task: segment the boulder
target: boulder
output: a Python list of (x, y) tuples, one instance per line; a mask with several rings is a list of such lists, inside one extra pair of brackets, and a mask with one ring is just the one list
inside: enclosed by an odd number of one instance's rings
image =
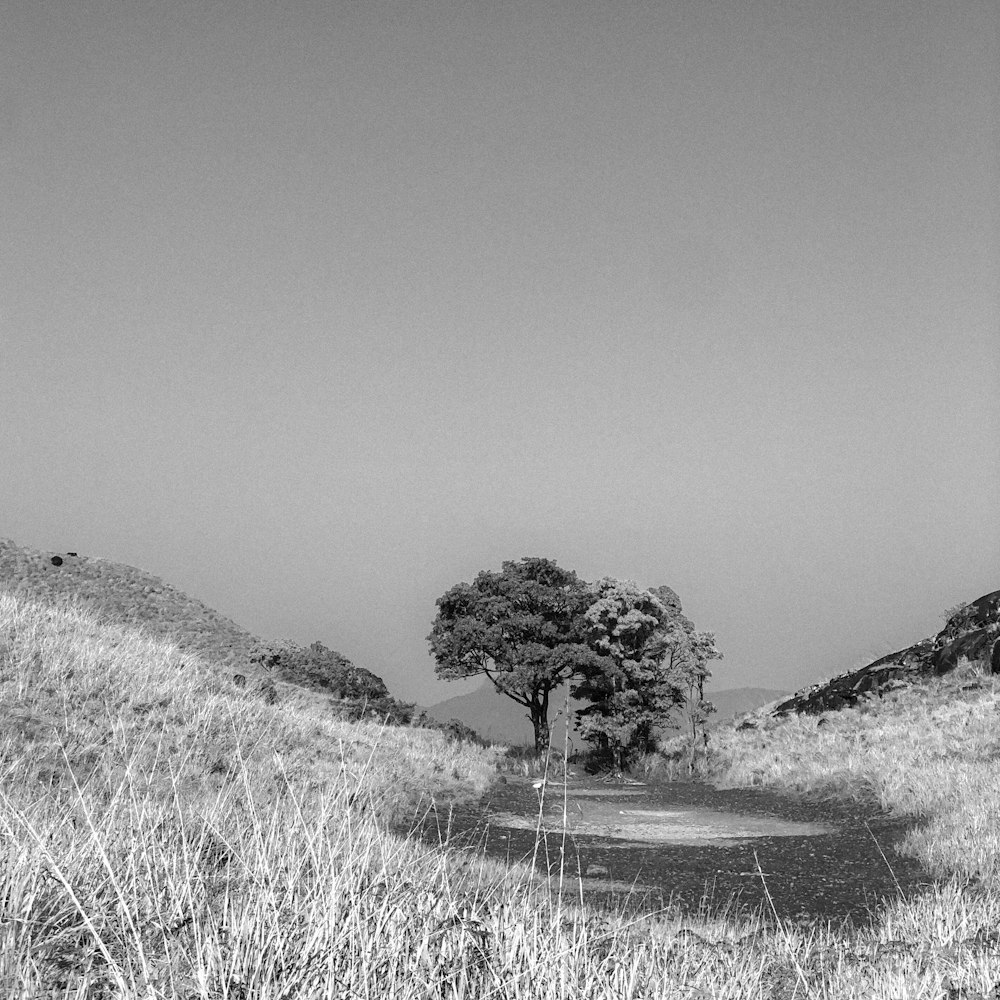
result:
[[(865, 695), (881, 693), (927, 677), (938, 676), (951, 672), (962, 662), (978, 663), (986, 672), (1000, 674), (1000, 589), (984, 596), (954, 612), (938, 634), (876, 660), (865, 666), (803, 690), (773, 706), (767, 714), (773, 718), (793, 714), (817, 714), (854, 705)], [(740, 728), (753, 727), (757, 722), (748, 719)]]

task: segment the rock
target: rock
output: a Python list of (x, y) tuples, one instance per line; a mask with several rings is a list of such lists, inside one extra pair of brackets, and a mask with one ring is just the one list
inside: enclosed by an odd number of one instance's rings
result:
[(57, 567), (63, 565), (63, 558), (57, 555), (51, 557), (50, 561), (52, 565)]
[(989, 662), (991, 673), (1000, 673), (1000, 644), (997, 632), (987, 627), (966, 633), (936, 652), (933, 658), (934, 669), (937, 674), (945, 674), (956, 668), (960, 660)]
[[(816, 714), (855, 705), (866, 694), (880, 694), (923, 678), (942, 675), (952, 671), (963, 661), (980, 664), (983, 670), (1000, 675), (1000, 591), (994, 591), (957, 610), (937, 635), (880, 658), (865, 666), (799, 692), (774, 706), (769, 713), (769, 718), (793, 714)], [(739, 728), (752, 728), (759, 723), (748, 719)]]

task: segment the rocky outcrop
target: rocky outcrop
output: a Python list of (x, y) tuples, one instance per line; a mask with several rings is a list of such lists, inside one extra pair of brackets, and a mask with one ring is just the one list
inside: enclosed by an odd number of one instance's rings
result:
[[(865, 666), (799, 692), (773, 706), (768, 713), (772, 717), (793, 714), (817, 714), (854, 705), (865, 695), (875, 694), (924, 678), (948, 673), (964, 662), (977, 663), (984, 671), (1000, 674), (1000, 591), (994, 591), (955, 611), (941, 631), (935, 636), (883, 657)], [(741, 727), (754, 726), (755, 722), (748, 719)]]

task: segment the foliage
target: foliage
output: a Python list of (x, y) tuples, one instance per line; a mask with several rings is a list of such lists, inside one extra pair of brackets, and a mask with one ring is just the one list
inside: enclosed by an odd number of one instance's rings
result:
[(704, 685), (711, 675), (708, 663), (723, 656), (716, 647), (714, 633), (696, 631), (690, 619), (679, 613), (670, 620), (665, 633), (665, 672), (681, 693), (681, 725), (686, 746), (688, 774), (693, 774), (699, 748), (706, 752), (708, 743), (707, 724), (715, 708), (704, 696)]
[(490, 745), (487, 741), (483, 739), (475, 729), (459, 719), (451, 718), (446, 722), (439, 721), (428, 715), (426, 711), (422, 711), (412, 720), (411, 724), (423, 728), (436, 730), (445, 734), (448, 739), (459, 744), (468, 743), (484, 747)]
[(472, 583), (459, 583), (437, 600), (438, 612), (428, 638), (439, 678), (452, 679), (485, 675), (501, 693), (527, 708), (534, 731), (536, 752), (543, 753), (549, 742), (548, 709), (551, 692), (583, 669), (594, 658), (586, 643), (584, 612), (589, 602), (586, 584), (573, 572), (561, 568), (552, 560), (528, 556), (518, 562), (504, 561), (500, 572), (481, 571)]
[(959, 603), (946, 609), (941, 616), (947, 625), (952, 623), (952, 619), (956, 618), (968, 609), (970, 606), (968, 602), (959, 602)]
[(341, 654), (316, 641), (306, 648), (287, 641), (258, 644), (251, 658), (283, 681), (332, 696), (329, 704), (336, 714), (349, 720), (372, 719), (395, 725), (409, 725), (415, 706), (392, 698), (384, 682), (372, 672), (358, 667)]
[(677, 705), (685, 705), (684, 726), (690, 730), (692, 756), (713, 708), (704, 697), (704, 683), (710, 675), (708, 661), (719, 657), (712, 633), (697, 633), (692, 622), (682, 614), (680, 600), (670, 587), (643, 590), (632, 582), (605, 578), (591, 587), (596, 598), (586, 613), (589, 639), (598, 656), (573, 690), (574, 696), (592, 702), (588, 707), (578, 710), (578, 729), (599, 751), (609, 756), (615, 768), (622, 771), (635, 755), (650, 753)]
[(406, 726), (412, 723), (415, 704), (402, 701), (388, 695), (382, 698), (331, 700), (330, 706), (335, 715), (350, 721), (367, 720), (393, 726)]
[(388, 697), (389, 692), (381, 678), (366, 669), (357, 667), (343, 655), (315, 642), (306, 648), (287, 641), (257, 643), (251, 658), (273, 672), (279, 679), (349, 700), (374, 700)]
[(664, 668), (668, 631), (673, 614), (654, 593), (629, 582), (606, 577), (591, 586), (592, 601), (585, 614), (588, 641), (596, 654), (573, 689), (573, 696), (592, 703), (577, 712), (579, 730), (594, 746), (609, 754), (616, 770), (624, 770), (632, 752), (648, 750), (654, 727), (681, 699), (681, 689)]

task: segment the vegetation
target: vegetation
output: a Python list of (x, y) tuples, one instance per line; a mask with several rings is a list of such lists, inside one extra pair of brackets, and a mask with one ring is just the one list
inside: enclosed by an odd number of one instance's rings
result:
[(445, 680), (485, 675), (499, 692), (527, 708), (533, 728), (536, 752), (543, 755), (549, 743), (548, 713), (550, 694), (594, 658), (586, 643), (584, 613), (590, 602), (587, 586), (573, 572), (561, 569), (554, 561), (541, 558), (525, 558), (517, 562), (504, 562), (500, 572), (481, 571), (472, 584), (458, 583), (437, 601), (438, 612), (428, 639), (437, 664), (436, 673)]
[(699, 751), (707, 754), (709, 740), (708, 726), (715, 707), (705, 696), (704, 687), (711, 674), (707, 664), (723, 655), (716, 649), (714, 633), (709, 632), (696, 632), (692, 622), (683, 615), (677, 615), (672, 623), (668, 641), (667, 672), (681, 692), (680, 710), (681, 746), (685, 749), (688, 777), (693, 776)]
[[(923, 899), (893, 904), (875, 927), (848, 937), (828, 928), (776, 926), (765, 920), (691, 919), (674, 912), (632, 919), (579, 906), (572, 878), (548, 886), (523, 869), (498, 867), (467, 853), (432, 851), (387, 832), (385, 820), (407, 815), (423, 787), (433, 794), (476, 794), (494, 770), (493, 752), (450, 744), (435, 733), (339, 721), (313, 712), (310, 700), (268, 706), (200, 661), (128, 629), (102, 625), (80, 609), (56, 609), (0, 595), (0, 708), (4, 718), (0, 882), (0, 979), (4, 996), (24, 998), (106, 997), (132, 1000), (307, 997), (635, 1000), (650, 996), (768, 998), (816, 997), (935, 998), (953, 988), (966, 998), (985, 997), (1000, 976), (995, 930), (1000, 922), (1000, 893), (995, 892), (999, 845), (995, 831), (974, 851), (971, 837), (953, 837), (929, 853), (982, 873), (983, 885), (949, 881)], [(765, 747), (760, 733), (731, 731), (713, 761), (737, 778), (752, 752), (768, 780), (821, 786), (820, 765), (860, 774), (856, 730), (892, 732), (914, 751), (915, 783), (945, 785), (941, 755), (963, 760), (986, 749), (1000, 691), (982, 679), (950, 708), (950, 694), (905, 697), (845, 719), (821, 755), (803, 752), (804, 719), (776, 725)], [(968, 767), (945, 795), (923, 802), (959, 830), (955, 808), (995, 816), (1000, 792), (983, 768)], [(929, 748), (921, 752), (906, 723), (920, 719)], [(919, 835), (907, 848), (924, 851)]]
[(283, 696), (301, 697), (303, 688), (318, 695), (317, 702), (349, 719), (367, 718), (407, 725), (414, 706), (393, 699), (380, 678), (317, 642), (305, 648), (288, 641), (264, 641), (211, 608), (155, 576), (135, 567), (74, 553), (56, 554), (29, 549), (0, 537), (0, 587), (22, 597), (57, 606), (68, 602), (91, 613), (97, 621), (140, 629), (144, 635), (171, 643), (178, 651), (200, 657), (207, 666), (227, 675), (237, 674), (270, 703)]
[(573, 688), (573, 696), (591, 703), (577, 712), (579, 731), (597, 748), (599, 755), (609, 756), (615, 771), (621, 774), (637, 755), (652, 753), (678, 707), (683, 706), (682, 720), (692, 762), (698, 742), (705, 737), (705, 727), (713, 706), (704, 699), (704, 683), (710, 675), (708, 663), (719, 656), (712, 633), (696, 633), (692, 622), (681, 613), (679, 602), (671, 589), (645, 590), (630, 582), (606, 578), (590, 586), (593, 602), (584, 615), (588, 625), (588, 641), (598, 656), (584, 668), (582, 681)]
[(330, 696), (330, 705), (347, 719), (369, 718), (395, 725), (408, 725), (412, 720), (414, 705), (392, 698), (383, 680), (372, 672), (358, 667), (341, 654), (315, 642), (305, 648), (290, 642), (257, 642), (250, 659), (259, 663), (276, 678)]
[(45, 603), (6, 592), (0, 599), (0, 993), (21, 1000), (269, 1000), (298, 998), (574, 1000), (639, 1000), (643, 998), (994, 1000), (1000, 980), (1000, 808), (999, 679), (967, 672), (887, 695), (845, 712), (714, 730), (707, 766), (716, 779), (824, 794), (860, 796), (926, 819), (903, 844), (943, 880), (923, 897), (889, 904), (870, 927), (849, 932), (825, 926), (790, 926), (767, 918), (688, 918), (675, 911), (634, 918), (581, 906), (579, 886), (567, 871), (547, 881), (522, 868), (496, 866), (468, 851), (432, 850), (388, 831), (425, 803), (478, 794), (495, 775), (497, 752), (448, 740), (441, 733), (337, 719), (304, 688), (289, 688), (271, 705), (211, 661), (77, 606)]
[(641, 747), (649, 751), (653, 728), (681, 700), (682, 692), (664, 670), (665, 635), (671, 615), (667, 608), (653, 593), (627, 581), (605, 578), (591, 586), (592, 602), (585, 613), (588, 640), (597, 655), (584, 668), (582, 681), (573, 687), (573, 696), (591, 703), (578, 711), (578, 727), (583, 736), (609, 755), (617, 772), (625, 771), (630, 751)]
[(565, 682), (574, 681), (573, 696), (591, 702), (576, 713), (579, 731), (618, 772), (624, 769), (632, 756), (654, 749), (656, 732), (665, 726), (673, 708), (690, 693), (699, 692), (699, 704), (691, 718), (699, 733), (709, 710), (700, 703), (709, 660), (718, 656), (710, 633), (695, 633), (692, 623), (682, 615), (678, 597), (668, 586), (646, 591), (631, 582), (606, 578), (590, 585), (546, 558), (526, 558), (518, 562), (504, 562), (500, 572), (481, 571), (472, 584), (458, 583), (437, 601), (438, 612), (428, 638), (440, 678), (451, 679), (485, 675), (501, 693), (529, 709), (537, 755), (545, 754), (550, 738), (548, 716), (552, 694)]

